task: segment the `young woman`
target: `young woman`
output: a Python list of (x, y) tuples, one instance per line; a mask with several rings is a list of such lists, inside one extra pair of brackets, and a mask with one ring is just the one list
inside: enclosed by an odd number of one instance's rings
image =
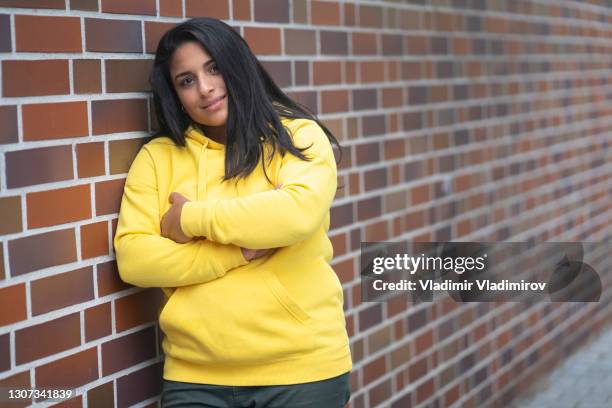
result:
[(349, 375), (352, 365), (344, 314), (342, 286), (329, 264), (333, 251), (327, 232), (329, 228), (329, 212), (337, 187), (337, 170), (332, 144), (339, 144), (331, 133), (314, 115), (287, 97), (268, 75), (243, 39), (230, 26), (216, 19), (200, 18), (186, 21), (167, 32), (159, 42), (151, 79), (157, 120), (160, 132), (144, 145), (135, 158), (127, 176), (114, 243), (120, 276), (125, 282), (142, 287), (161, 287), (168, 298), (158, 319), (165, 336), (162, 344), (165, 356), (162, 396), (162, 407), (297, 407), (328, 408), (343, 407), (350, 398)]

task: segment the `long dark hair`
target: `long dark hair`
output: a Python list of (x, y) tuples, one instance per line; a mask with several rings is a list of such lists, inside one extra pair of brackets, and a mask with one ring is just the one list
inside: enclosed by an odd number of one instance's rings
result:
[(288, 97), (275, 83), (252, 52), (244, 39), (231, 27), (216, 18), (191, 18), (167, 31), (159, 41), (150, 80), (159, 130), (151, 138), (169, 135), (178, 146), (185, 146), (185, 130), (192, 124), (197, 126), (182, 108), (180, 101), (171, 83), (169, 65), (174, 51), (185, 42), (194, 41), (200, 44), (214, 61), (225, 82), (228, 96), (228, 116), (226, 126), (226, 144), (224, 180), (247, 177), (255, 168), (261, 158), (264, 165), (264, 144), (269, 143), (272, 147), (270, 160), (277, 150), (283, 155), (288, 152), (303, 160), (311, 160), (302, 153), (309, 147), (299, 148), (294, 145), (288, 132), (281, 122), (281, 117), (313, 119), (324, 131), (332, 145), (336, 146), (341, 155), (340, 144), (329, 129), (322, 123), (312, 111)]

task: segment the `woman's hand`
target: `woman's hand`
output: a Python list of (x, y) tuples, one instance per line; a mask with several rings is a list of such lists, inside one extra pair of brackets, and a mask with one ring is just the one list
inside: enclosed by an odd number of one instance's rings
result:
[(192, 239), (185, 235), (180, 226), (180, 219), (182, 208), (185, 203), (191, 201), (179, 193), (175, 192), (172, 192), (169, 197), (169, 201), (172, 205), (162, 218), (161, 223), (161, 235), (178, 243), (184, 243), (188, 242)]
[(258, 250), (245, 248), (241, 248), (244, 258), (248, 261), (265, 256), (269, 254), (274, 250), (272, 249), (260, 249)]

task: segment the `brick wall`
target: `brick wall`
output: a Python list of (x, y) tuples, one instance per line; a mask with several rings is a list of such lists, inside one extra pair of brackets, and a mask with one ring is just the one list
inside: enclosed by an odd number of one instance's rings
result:
[(347, 187), (339, 191), (332, 210), (333, 265), (345, 288), (346, 313), (354, 360), (351, 408), (382, 406), (505, 406), (526, 387), (612, 319), (609, 275), (603, 274), (604, 295), (598, 304), (457, 304), (447, 298), (411, 306), (400, 300), (385, 304), (361, 303), (358, 268), (359, 242), (401, 239), (428, 241), (610, 241), (612, 199), (611, 123), (612, 11), (606, 1), (533, 1), (461, 0), (417, 1), (211, 0), (0, 0), (0, 169), (0, 388), (81, 387), (82, 392), (63, 407), (156, 406), (162, 367), (161, 334), (155, 322), (161, 291), (134, 288), (119, 281), (111, 243), (126, 173), (143, 137), (151, 130), (151, 105), (146, 78), (157, 40), (164, 30), (187, 17), (207, 15), (221, 18), (238, 28), (279, 84), (294, 97), (315, 110), (346, 147), (338, 178)]

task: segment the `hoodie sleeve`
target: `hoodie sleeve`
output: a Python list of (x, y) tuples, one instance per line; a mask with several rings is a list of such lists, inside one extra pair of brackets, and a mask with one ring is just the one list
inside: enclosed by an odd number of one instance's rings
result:
[(181, 215), (181, 227), (187, 236), (200, 236), (222, 244), (233, 244), (243, 247), (255, 249), (271, 248), (288, 246), (309, 238), (323, 223), (329, 212), (337, 187), (337, 171), (332, 147), (324, 131), (313, 121), (308, 121), (293, 133), (294, 144), (298, 147), (310, 147), (302, 152), (312, 160), (305, 161), (289, 153), (284, 154), (279, 172), (278, 182), (282, 184), (282, 188), (231, 199), (214, 199), (185, 203)]
[(117, 228), (113, 243), (120, 276), (123, 281), (136, 286), (145, 287), (176, 287), (207, 282), (223, 276), (230, 269), (248, 263), (244, 258), (240, 248), (234, 245), (225, 245), (202, 239), (196, 239), (184, 244), (179, 244), (170, 239), (161, 236), (160, 214), (154, 161), (145, 145), (138, 153), (129, 170), (122, 198)]

